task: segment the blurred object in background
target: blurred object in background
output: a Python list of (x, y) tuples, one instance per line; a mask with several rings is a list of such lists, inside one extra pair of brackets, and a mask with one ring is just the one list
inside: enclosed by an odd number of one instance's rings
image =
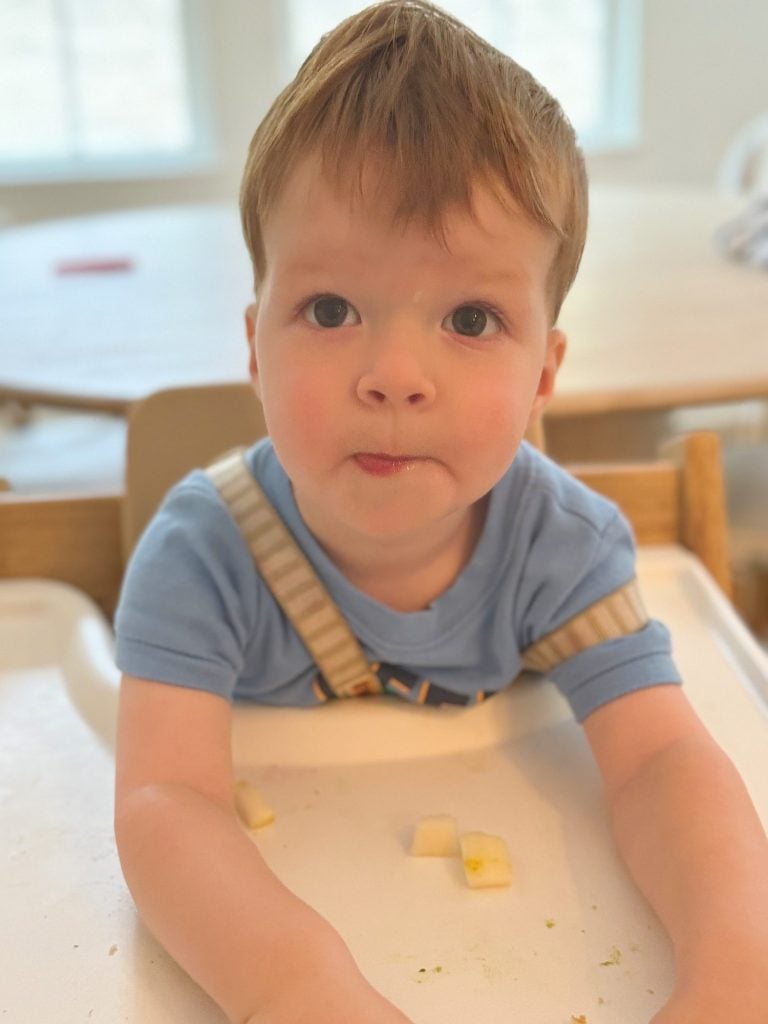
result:
[(124, 453), (126, 425), (123, 417), (110, 414), (26, 406), (15, 402), (0, 402), (0, 478), (6, 480), (13, 494), (90, 493), (121, 490), (123, 483)]
[(720, 191), (731, 195), (745, 193), (755, 195), (763, 194), (768, 196), (768, 112), (749, 121), (738, 131), (725, 150), (718, 169), (717, 183)]

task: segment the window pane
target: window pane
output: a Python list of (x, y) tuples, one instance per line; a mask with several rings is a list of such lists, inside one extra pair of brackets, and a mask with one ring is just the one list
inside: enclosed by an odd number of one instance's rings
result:
[(0, 6), (0, 155), (65, 155), (69, 147), (67, 118), (63, 92), (60, 86), (62, 72), (55, 30), (55, 23), (52, 0), (5, 0)]
[(70, 19), (71, 65), (74, 73), (76, 104), (79, 112), (78, 147), (89, 154), (184, 149), (192, 143), (192, 132), (187, 101), (187, 84), (181, 47), (182, 31), (179, 0), (72, 0), (67, 4)]
[(189, 93), (182, 0), (2, 0), (0, 7), (0, 161), (11, 162), (138, 155), (179, 153), (192, 148), (195, 138)]

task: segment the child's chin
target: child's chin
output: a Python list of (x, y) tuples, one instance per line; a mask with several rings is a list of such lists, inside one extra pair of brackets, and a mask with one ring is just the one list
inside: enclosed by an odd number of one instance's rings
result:
[(411, 502), (382, 502), (376, 508), (361, 509), (348, 509), (345, 518), (348, 527), (360, 535), (368, 536), (372, 540), (397, 540), (413, 536), (418, 533), (436, 528), (445, 516), (437, 510), (425, 508), (423, 501), (414, 506)]

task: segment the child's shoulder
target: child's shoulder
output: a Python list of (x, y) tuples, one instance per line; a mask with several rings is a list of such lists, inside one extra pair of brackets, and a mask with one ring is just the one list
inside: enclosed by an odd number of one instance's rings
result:
[[(185, 513), (191, 512), (204, 518), (196, 520), (202, 528), (207, 523), (206, 512), (215, 518), (228, 513), (228, 509), (213, 480), (204, 467), (198, 467), (191, 470), (168, 490), (157, 512), (158, 517), (167, 516), (185, 518)], [(246, 466), (262, 488), (271, 493), (279, 486), (280, 469), (269, 438), (263, 438), (243, 450)]]
[(589, 488), (565, 469), (543, 453), (524, 441), (509, 472), (511, 490), (519, 500), (524, 502), (531, 516), (537, 518), (557, 519), (564, 523), (578, 523), (601, 534), (611, 523), (623, 520), (616, 504)]
[[(169, 489), (139, 540), (130, 563), (152, 563), (157, 559), (167, 563), (171, 554), (181, 562), (211, 560), (216, 562), (243, 558), (244, 544), (241, 532), (224, 500), (204, 468), (194, 468)], [(269, 443), (263, 440), (245, 450), (246, 461), (250, 470), (265, 489), (267, 484), (272, 489), (270, 465), (277, 460)]]

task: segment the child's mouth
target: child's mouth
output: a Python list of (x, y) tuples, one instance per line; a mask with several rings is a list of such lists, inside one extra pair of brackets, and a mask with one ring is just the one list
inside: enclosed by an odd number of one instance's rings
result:
[(412, 468), (419, 460), (417, 456), (400, 455), (396, 456), (383, 453), (356, 453), (353, 458), (359, 468), (370, 475), (377, 476), (391, 476)]

